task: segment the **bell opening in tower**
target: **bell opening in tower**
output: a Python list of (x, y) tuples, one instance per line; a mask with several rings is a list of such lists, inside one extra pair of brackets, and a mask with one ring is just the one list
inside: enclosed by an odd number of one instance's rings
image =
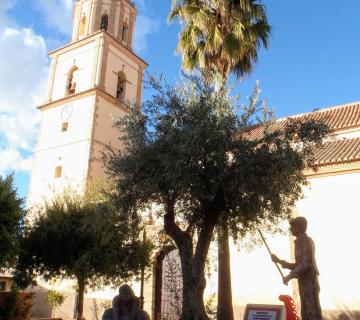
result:
[(108, 29), (109, 18), (107, 14), (104, 14), (101, 19), (100, 30), (107, 31)]

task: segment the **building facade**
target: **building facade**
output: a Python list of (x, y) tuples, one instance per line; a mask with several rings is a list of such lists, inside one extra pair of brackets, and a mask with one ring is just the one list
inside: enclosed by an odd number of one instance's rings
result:
[[(102, 182), (105, 178), (105, 172), (101, 162), (101, 152), (106, 145), (121, 148), (118, 131), (112, 127), (114, 118), (127, 114), (130, 105), (140, 105), (144, 70), (148, 65), (132, 51), (132, 47), (136, 10), (130, 0), (77, 0), (74, 7), (72, 39), (70, 43), (50, 53), (51, 63), (46, 101), (38, 108), (41, 113), (41, 123), (37, 146), (35, 152), (28, 199), (30, 207), (69, 187), (83, 191), (87, 183)], [(360, 282), (360, 259), (356, 248), (360, 240), (358, 229), (360, 224), (359, 198), (360, 194), (360, 103), (354, 103), (296, 116), (305, 120), (311, 118), (325, 121), (334, 131), (334, 137), (325, 143), (323, 148), (316, 150), (316, 170), (305, 171), (309, 184), (304, 190), (304, 198), (298, 202), (294, 215), (305, 215), (309, 221), (309, 234), (315, 239), (322, 288), (321, 299), (324, 310), (332, 311), (360, 309), (358, 289)], [(233, 300), (236, 320), (240, 318), (247, 303), (279, 303), (277, 297), (281, 294), (290, 294), (296, 298), (296, 282), (286, 288), (263, 246), (249, 252), (232, 244), (231, 248)], [(145, 307), (154, 320), (164, 319), (163, 315), (177, 319), (171, 312), (177, 308), (170, 304), (173, 291), (165, 287), (168, 282), (164, 277), (172, 253), (162, 249), (154, 258), (154, 271), (146, 282), (144, 291)], [(43, 303), (46, 290), (52, 288), (63, 291), (67, 297), (64, 305), (57, 310), (57, 316), (67, 320), (75, 317), (76, 291), (71, 282), (60, 282), (45, 285), (39, 292), (33, 316), (48, 316), (49, 310)], [(116, 292), (106, 287), (102, 291), (86, 293), (85, 315), (88, 320), (94, 318), (94, 308), (111, 299)], [(287, 236), (267, 236), (273, 252), (285, 259), (291, 260), (292, 240)], [(209, 276), (206, 295), (210, 296), (217, 291), (216, 271)], [(275, 125), (281, 128), (286, 120), (278, 120)], [(138, 296), (140, 292), (139, 284), (133, 284)], [(154, 233), (162, 229), (153, 226)]]
[[(360, 303), (359, 285), (360, 281), (360, 255), (354, 252), (355, 248), (360, 241), (360, 235), (358, 231), (360, 224), (360, 207), (359, 203), (360, 189), (360, 103), (350, 103), (300, 115), (294, 117), (305, 121), (311, 119), (324, 121), (333, 131), (333, 136), (328, 139), (323, 146), (315, 151), (315, 169), (309, 169), (304, 172), (307, 178), (308, 185), (303, 188), (303, 197), (298, 201), (293, 216), (301, 215), (308, 219), (308, 234), (314, 239), (316, 248), (316, 256), (320, 273), (319, 277), (321, 289), (320, 298), (326, 319), (337, 319), (343, 313), (348, 313), (351, 319), (359, 319)], [(279, 294), (289, 294), (294, 297), (299, 305), (296, 280), (287, 287), (282, 284), (282, 280), (265, 247), (258, 247), (249, 253), (243, 248), (232, 246), (231, 259), (234, 310), (237, 318), (241, 317), (245, 303), (279, 303), (278, 298)], [(268, 235), (269, 246), (277, 255), (289, 261), (293, 260), (293, 238), (286, 235)], [(275, 124), (275, 129), (281, 129), (285, 121), (280, 119)], [(261, 135), (261, 130), (254, 135)]]
[(51, 63), (46, 102), (37, 108), (41, 111), (40, 131), (35, 152), (28, 199), (30, 206), (41, 201), (55, 192), (61, 192), (65, 186), (82, 190), (87, 182), (96, 183), (104, 180), (104, 169), (100, 161), (102, 148), (109, 144), (116, 148), (121, 148), (118, 131), (112, 127), (113, 119), (127, 114), (129, 105), (140, 105), (144, 70), (148, 65), (132, 51), (132, 43), (136, 11), (129, 0), (79, 0), (74, 4), (73, 37), (70, 43), (50, 53)]
[[(128, 0), (77, 0), (74, 5), (72, 38), (70, 43), (49, 53), (51, 60), (46, 101), (37, 108), (41, 114), (41, 121), (31, 176), (28, 199), (28, 206), (31, 208), (65, 189), (75, 189), (80, 193), (84, 192), (88, 184), (102, 183), (105, 178), (105, 171), (101, 159), (104, 148), (109, 145), (117, 149), (122, 148), (118, 130), (112, 127), (114, 119), (125, 115), (129, 112), (129, 108), (138, 107), (141, 103), (143, 77), (147, 64), (133, 52), (132, 48), (135, 22), (137, 12), (132, 2)], [(34, 288), (37, 296), (33, 310), (33, 316), (45, 317), (50, 315), (49, 307), (44, 303), (48, 289), (56, 289), (64, 292), (67, 298), (63, 306), (57, 312), (62, 319), (71, 319), (76, 316), (75, 306), (77, 297), (73, 282), (67, 281), (48, 283), (39, 281), (40, 287)], [(85, 306), (85, 316), (90, 319), (95, 304), (108, 299), (115, 293), (108, 288), (103, 292), (89, 293)]]
[[(319, 120), (324, 122), (334, 131), (322, 147), (315, 150), (315, 169), (307, 169), (304, 173), (309, 184), (303, 188), (303, 197), (297, 202), (293, 215), (306, 217), (308, 221), (308, 233), (315, 241), (317, 262), (320, 272), (319, 278), (321, 287), (320, 298), (325, 320), (360, 319), (360, 296), (359, 292), (360, 276), (360, 256), (357, 252), (357, 246), (360, 242), (360, 206), (359, 202), (360, 192), (360, 103), (352, 103), (344, 105), (337, 106), (291, 117), (302, 120)], [(240, 246), (230, 241), (232, 288), (234, 313), (235, 319), (243, 319), (245, 304), (283, 304), (278, 300), (279, 295), (286, 294), (294, 297), (299, 312), (300, 304), (296, 279), (287, 286), (283, 285), (281, 276), (272, 261), (266, 248), (260, 243), (249, 251), (246, 246)], [(155, 278), (162, 278), (162, 289), (159, 281), (155, 281), (154, 318), (159, 319), (176, 305), (176, 294), (164, 286), (169, 269), (166, 258), (160, 253), (157, 263), (160, 274), (155, 274)], [(267, 234), (266, 239), (273, 253), (288, 261), (293, 261), (294, 238), (287, 234), (281, 235)], [(217, 250), (215, 243), (210, 249), (211, 272), (208, 277), (205, 298), (217, 295)], [(273, 130), (281, 130), (285, 126), (287, 119), (280, 119), (272, 126)], [(250, 132), (252, 138), (261, 138), (263, 129), (259, 127)], [(284, 229), (288, 228), (287, 222), (283, 224)], [(172, 301), (170, 308), (165, 305)], [(160, 286), (162, 292), (156, 292)]]

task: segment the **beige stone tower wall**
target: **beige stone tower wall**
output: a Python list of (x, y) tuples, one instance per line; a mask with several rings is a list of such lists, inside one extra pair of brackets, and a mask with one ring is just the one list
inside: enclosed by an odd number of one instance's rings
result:
[[(108, 143), (117, 148), (121, 148), (118, 131), (112, 127), (114, 117), (125, 115), (128, 111), (125, 101), (139, 105), (141, 101), (141, 92), (144, 70), (147, 65), (127, 47), (105, 31), (100, 30), (80, 40), (74, 42), (50, 53), (52, 59), (46, 103), (38, 107), (42, 114), (39, 137), (34, 156), (34, 166), (32, 171), (29, 195), (29, 205), (35, 204), (50, 195), (55, 191), (60, 191), (67, 185), (81, 190), (86, 182), (103, 181), (104, 173), (100, 159), (100, 152)], [(124, 78), (124, 92), (121, 99), (117, 96), (118, 80), (120, 72)], [(75, 4), (89, 5), (94, 2), (82, 0)], [(61, 166), (61, 176), (56, 171)], [(69, 83), (73, 85), (69, 94)], [(116, 22), (110, 19), (108, 24)]]
[[(73, 20), (73, 35), (70, 43), (50, 53), (51, 62), (47, 94), (44, 103), (37, 107), (42, 116), (37, 144), (34, 154), (34, 163), (31, 175), (28, 199), (28, 206), (32, 207), (53, 196), (55, 192), (61, 193), (66, 188), (71, 187), (83, 192), (87, 182), (102, 183), (106, 178), (101, 159), (101, 153), (106, 145), (110, 144), (117, 149), (122, 147), (119, 137), (119, 131), (113, 128), (113, 119), (128, 114), (128, 103), (140, 105), (143, 76), (147, 64), (131, 50), (136, 11), (128, 0), (80, 0), (75, 2)], [(74, 315), (75, 294), (73, 281), (63, 281), (56, 284), (56, 289), (64, 292), (67, 298), (62, 308), (56, 312), (62, 319), (72, 319)], [(107, 288), (100, 292), (88, 292), (85, 301), (85, 314), (88, 319), (92, 318), (93, 298), (99, 303), (105, 299), (110, 299), (117, 293)], [(47, 317), (45, 313), (43, 294), (39, 294), (39, 298), (35, 302), (36, 317)], [(41, 283), (41, 288), (35, 288), (39, 293), (54, 287), (47, 283)], [(107, 20), (106, 28), (101, 28), (102, 19), (106, 14)], [(85, 24), (81, 25), (81, 21), (84, 17)]]
[(74, 20), (72, 41), (76, 41), (92, 34), (100, 30), (102, 18), (107, 16), (108, 18), (107, 32), (125, 46), (131, 49), (132, 45), (134, 27), (135, 23), (136, 11), (132, 4), (127, 0), (79, 0), (75, 2), (73, 18)]

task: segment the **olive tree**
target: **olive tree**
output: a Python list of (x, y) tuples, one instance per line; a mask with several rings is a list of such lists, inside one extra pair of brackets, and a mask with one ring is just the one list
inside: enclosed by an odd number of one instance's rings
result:
[[(114, 181), (116, 189), (114, 196), (116, 205), (123, 214), (132, 217), (151, 205), (163, 220), (165, 233), (170, 236), (179, 250), (182, 271), (183, 293), (182, 320), (208, 320), (203, 300), (203, 295), (206, 284), (204, 270), (209, 247), (216, 228), (222, 221), (226, 221), (233, 236), (238, 237), (254, 230), (258, 227), (271, 228), (290, 216), (293, 205), (301, 194), (301, 188), (306, 182), (302, 170), (312, 163), (312, 147), (321, 143), (328, 130), (324, 125), (312, 121), (304, 123), (295, 120), (287, 122), (281, 130), (273, 130), (268, 120), (268, 112), (257, 103), (257, 90), (249, 106), (238, 106), (238, 98), (230, 96), (230, 90), (226, 85), (217, 88), (195, 76), (190, 76), (174, 87), (164, 84), (151, 77), (150, 81), (154, 94), (142, 107), (142, 112), (135, 108), (128, 116), (118, 119), (116, 124), (120, 131), (125, 150), (110, 150), (106, 157), (107, 168)], [(251, 134), (255, 128), (262, 130), (260, 135)], [(258, 119), (259, 114), (265, 116)]]

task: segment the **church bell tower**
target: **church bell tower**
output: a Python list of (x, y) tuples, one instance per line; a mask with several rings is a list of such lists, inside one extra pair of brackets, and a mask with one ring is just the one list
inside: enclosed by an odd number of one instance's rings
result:
[(127, 102), (140, 105), (144, 70), (148, 65), (133, 52), (132, 48), (136, 10), (131, 1), (127, 0), (77, 0), (74, 5), (72, 38), (71, 42), (49, 53), (51, 62), (46, 102), (38, 107), (41, 113), (41, 123), (37, 146), (35, 152), (29, 192), (29, 202), (30, 206), (39, 202), (66, 187), (71, 187), (82, 191), (87, 182), (102, 182), (105, 177), (104, 169), (100, 160), (102, 150), (109, 144), (116, 148), (121, 148), (118, 131), (112, 127), (114, 117), (126, 115), (128, 111)]

